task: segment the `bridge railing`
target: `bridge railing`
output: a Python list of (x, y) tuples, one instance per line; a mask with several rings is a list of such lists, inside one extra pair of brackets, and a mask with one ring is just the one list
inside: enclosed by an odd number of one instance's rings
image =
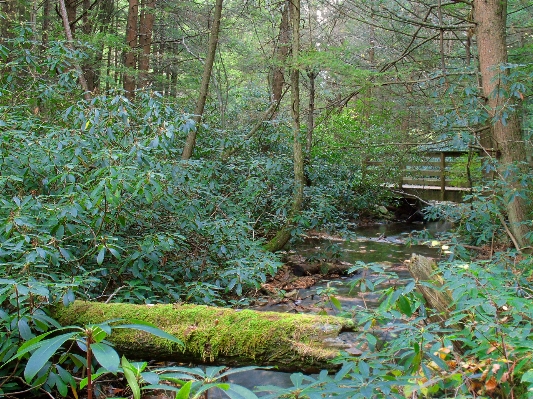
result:
[[(466, 176), (466, 165), (462, 168), (457, 166), (462, 165), (458, 159), (469, 153), (466, 151), (433, 151), (421, 153), (414, 157), (414, 160), (398, 165), (393, 166), (396, 170), (400, 169), (400, 177), (397, 182), (388, 182), (401, 189), (413, 191), (420, 190), (428, 191), (432, 192), (429, 199), (439, 199), (443, 200), (451, 196), (449, 192), (454, 191), (466, 191), (470, 186)], [(365, 160), (364, 175), (370, 174), (372, 168), (379, 167), (385, 167), (386, 163), (382, 161), (369, 160)]]

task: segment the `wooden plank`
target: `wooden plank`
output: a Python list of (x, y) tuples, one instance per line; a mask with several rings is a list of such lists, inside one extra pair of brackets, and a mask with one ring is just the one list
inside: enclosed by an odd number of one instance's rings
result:
[(406, 167), (414, 167), (412, 168), (426, 167), (430, 166), (432, 167), (439, 168), (440, 166), (440, 161), (421, 161), (419, 162), (411, 162), (407, 164), (406, 163)]
[(403, 181), (404, 184), (418, 185), (421, 186), (435, 186), (440, 187), (440, 179), (433, 179), (429, 178), (425, 179), (415, 178), (404, 178)]
[(431, 151), (427, 152), (421, 153), (422, 156), (430, 156), (438, 158), (440, 158), (440, 154), (442, 153), (448, 158), (457, 158), (468, 154), (468, 151)]
[(429, 170), (409, 169), (405, 169), (401, 171), (404, 176), (406, 177), (411, 175), (414, 176), (426, 175), (429, 176), (435, 176), (439, 177), (442, 175), (442, 171), (438, 170)]

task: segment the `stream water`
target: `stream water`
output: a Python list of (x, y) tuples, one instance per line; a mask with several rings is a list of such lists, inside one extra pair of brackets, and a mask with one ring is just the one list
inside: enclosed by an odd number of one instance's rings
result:
[[(403, 285), (410, 276), (403, 262), (414, 254), (437, 258), (440, 256), (439, 249), (430, 247), (426, 245), (407, 245), (406, 240), (413, 231), (427, 230), (431, 236), (449, 229), (449, 224), (441, 222), (421, 224), (411, 224), (399, 223), (368, 226), (357, 228), (354, 232), (357, 238), (349, 241), (337, 240), (333, 238), (312, 238), (305, 241), (294, 248), (297, 254), (311, 258), (320, 254), (334, 254), (338, 261), (351, 264), (358, 262), (374, 263), (394, 272), (399, 277), (389, 284)], [(345, 309), (351, 309), (360, 306), (370, 307), (378, 305), (378, 298), (371, 294), (363, 294), (352, 288), (350, 283), (357, 278), (357, 274), (350, 276), (326, 279), (307, 289), (300, 289), (296, 294), (291, 293), (291, 300), (277, 302), (257, 307), (257, 310), (263, 310), (283, 312), (317, 312), (323, 309), (334, 315), (337, 310), (329, 303), (324, 303), (320, 292), (327, 287), (335, 288), (335, 296), (341, 303)], [(228, 381), (252, 389), (256, 386), (273, 385), (280, 387), (291, 387), (290, 373), (286, 373), (266, 370), (255, 370), (231, 375)], [(355, 333), (343, 333), (338, 336), (341, 342), (353, 342)], [(210, 392), (209, 398), (222, 398), (226, 397), (221, 391)]]

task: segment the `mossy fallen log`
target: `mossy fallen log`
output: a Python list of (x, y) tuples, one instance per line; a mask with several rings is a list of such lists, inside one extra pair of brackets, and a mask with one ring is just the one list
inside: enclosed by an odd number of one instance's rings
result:
[(354, 323), (349, 319), (330, 316), (324, 316), (241, 310), (195, 305), (151, 305), (109, 304), (77, 301), (67, 307), (58, 307), (53, 310), (53, 316), (63, 325), (83, 325), (103, 322), (117, 318), (130, 322), (137, 320), (148, 322), (175, 336), (185, 344), (185, 349), (176, 344), (141, 331), (130, 329), (115, 329), (109, 338), (118, 352), (131, 359), (185, 362), (200, 364), (207, 364), (276, 366), (281, 370), (291, 371), (296, 370), (305, 371), (336, 368), (330, 361), (339, 354), (339, 349), (327, 344), (341, 332), (355, 330)]

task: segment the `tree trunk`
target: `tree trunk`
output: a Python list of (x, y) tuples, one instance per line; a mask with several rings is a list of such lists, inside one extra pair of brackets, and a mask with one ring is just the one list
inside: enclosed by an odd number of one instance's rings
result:
[(266, 249), (273, 252), (282, 249), (289, 240), (291, 236), (291, 231), (293, 220), (301, 210), (303, 202), (304, 194), (305, 177), (304, 172), (304, 159), (301, 139), (300, 124), (300, 107), (299, 76), (300, 72), (298, 64), (299, 60), (299, 46), (300, 0), (294, 0), (290, 2), (290, 14), (292, 26), (292, 55), (291, 78), (291, 107), (293, 138), (294, 191), (292, 204), (287, 223), (266, 245)]
[(273, 67), (272, 86), (272, 102), (279, 102), (282, 96), (284, 83), (285, 83), (284, 76), (284, 68), (289, 52), (289, 35), (289, 8), (290, 6), (289, 1), (285, 1), (282, 6), (281, 13), (281, 19), (277, 44), (276, 45), (274, 58), (276, 63)]
[[(98, 22), (101, 27), (99, 32), (105, 35), (113, 31), (114, 25), (114, 19), (116, 12), (115, 0), (105, 2), (101, 2), (97, 14)], [(102, 70), (101, 66), (103, 65), (105, 54), (105, 48), (104, 43), (98, 43), (95, 53), (94, 59), (94, 63), (97, 67), (93, 69), (93, 90), (98, 90), (100, 87), (100, 83)], [(109, 78), (109, 74), (111, 63), (106, 60), (106, 74)], [(111, 49), (108, 50), (109, 57), (111, 57)], [(110, 82), (108, 78), (106, 82)]]
[(309, 99), (307, 121), (306, 148), (306, 155), (309, 159), (312, 148), (312, 141), (314, 129), (314, 122), (315, 100), (315, 80), (318, 74), (315, 70), (310, 69), (307, 73), (309, 80)]
[[(482, 88), (490, 118), (493, 122), (492, 129), (492, 137), (500, 154), (500, 170), (509, 182), (509, 190), (519, 193), (523, 189), (517, 181), (517, 173), (507, 173), (517, 166), (519, 172), (528, 172), (520, 163), (526, 161), (526, 152), (519, 119), (508, 93), (508, 70), (499, 68), (507, 62), (506, 31), (507, 0), (474, 0), (474, 9), (473, 14), (476, 25), (477, 46), (479, 53), (479, 63), (482, 80)], [(528, 208), (527, 201), (519, 195), (513, 195), (511, 200), (507, 202), (507, 212), (510, 225), (510, 229), (520, 246), (528, 245), (526, 234), (531, 230), (523, 223), (528, 219), (531, 209)]]
[(75, 33), (76, 27), (75, 21), (76, 23), (77, 7), (77, 0), (63, 0), (64, 3), (66, 11), (70, 29), (72, 35), (76, 34)]
[(338, 317), (241, 310), (194, 305), (153, 305), (107, 304), (76, 301), (68, 307), (59, 307), (53, 310), (53, 316), (63, 325), (83, 325), (103, 322), (113, 319), (121, 319), (120, 324), (133, 323), (137, 320), (148, 322), (175, 336), (185, 344), (185, 348), (143, 332), (130, 329), (114, 329), (109, 339), (120, 354), (132, 359), (220, 364), (231, 366), (244, 365), (278, 366), (279, 370), (306, 370), (327, 368), (331, 369), (335, 367), (329, 361), (339, 354), (340, 348), (347, 349), (337, 337), (340, 332), (356, 330), (352, 320)]
[(205, 61), (199, 96), (196, 106), (194, 119), (196, 123), (196, 128), (189, 131), (183, 151), (181, 156), (182, 160), (188, 160), (192, 155), (195, 145), (197, 133), (200, 125), (208, 93), (210, 79), (216, 53), (220, 28), (223, 0), (216, 0), (213, 23), (211, 28), (209, 44), (207, 57)]
[[(408, 265), (409, 272), (415, 280), (417, 284), (417, 288), (423, 295), (429, 308), (429, 319), (433, 322), (443, 323), (449, 319), (452, 300), (449, 293), (440, 289), (444, 283), (443, 279), (437, 272), (437, 266), (434, 260), (432, 259), (417, 255), (413, 255)], [(432, 287), (422, 283), (431, 283), (435, 288)]]
[(50, 0), (44, 0), (43, 3), (42, 25), (42, 35), (41, 39), (43, 47), (46, 47), (48, 44), (48, 38), (50, 23), (50, 15), (51, 7)]
[(142, 50), (142, 52), (139, 58), (139, 66), (140, 76), (139, 87), (143, 88), (148, 85), (148, 78), (149, 64), (151, 52), (153, 29), (155, 19), (155, 15), (154, 15), (156, 0), (141, 0), (142, 7), (140, 21), (140, 28), (139, 45)]
[[(95, 68), (98, 68), (100, 65), (97, 59), (89, 59), (83, 63), (82, 67), (85, 78), (87, 82), (88, 89), (90, 92), (94, 92), (96, 85), (96, 73)], [(93, 25), (94, 21), (89, 16), (89, 9), (91, 4), (91, 0), (83, 0), (83, 6), (82, 29), (83, 33), (88, 36), (93, 32)]]
[[(62, 19), (66, 36), (68, 41), (67, 46), (70, 48), (72, 48), (73, 37), (69, 18), (68, 14), (64, 0), (59, 0), (59, 6)], [(79, 81), (83, 91), (84, 91), (84, 97), (86, 101), (91, 101), (91, 95), (86, 81), (81, 67), (78, 63), (74, 61), (74, 65), (79, 76)]]
[[(443, 278), (437, 271), (437, 266), (434, 260), (418, 255), (413, 255), (408, 265), (409, 272), (415, 280), (417, 289), (421, 292), (426, 302), (427, 306), (428, 319), (432, 322), (439, 323), (444, 327), (446, 321), (450, 318), (450, 314), (453, 309), (453, 303), (451, 295), (448, 291), (442, 290), (444, 282)], [(463, 349), (459, 341), (453, 341), (455, 351), (459, 353), (463, 353)], [(446, 327), (457, 330), (462, 330), (462, 326), (451, 325)]]
[(132, 75), (131, 70), (135, 70), (137, 65), (135, 52), (137, 47), (138, 36), (137, 34), (138, 26), (137, 28), (138, 11), (139, 5), (138, 0), (129, 0), (128, 15), (126, 33), (126, 43), (128, 47), (128, 50), (125, 55), (124, 64), (125, 67), (131, 71), (125, 71), (123, 78), (123, 87), (126, 93), (126, 97), (131, 100), (134, 96), (135, 84), (135, 77)]

